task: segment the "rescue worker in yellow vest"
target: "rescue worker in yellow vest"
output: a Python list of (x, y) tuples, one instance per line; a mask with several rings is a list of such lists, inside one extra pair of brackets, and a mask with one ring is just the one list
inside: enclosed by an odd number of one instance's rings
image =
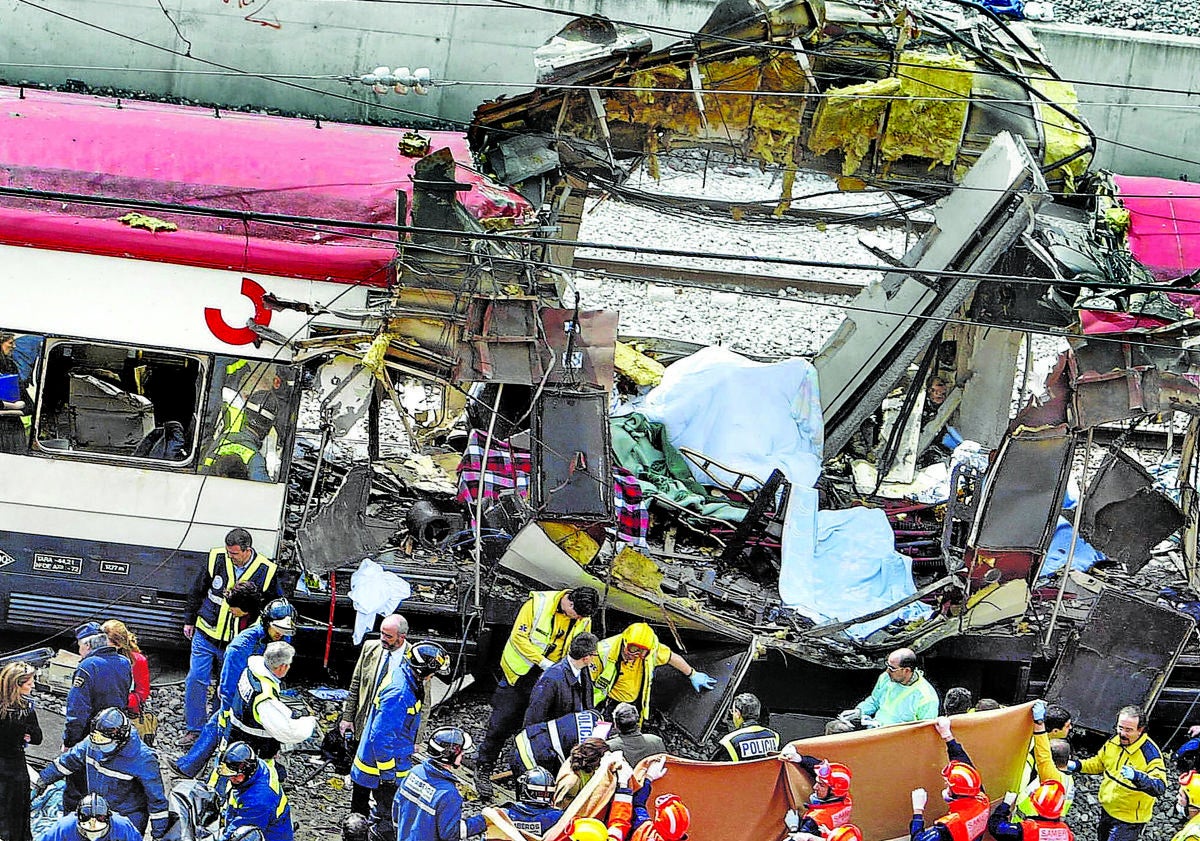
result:
[(482, 799), (489, 799), (494, 792), (490, 777), (505, 742), (520, 731), (533, 688), (544, 671), (562, 660), (576, 636), (591, 630), (591, 618), (599, 605), (599, 592), (591, 587), (583, 586), (567, 591), (532, 591), (520, 609), (501, 656), (502, 676), (492, 697), (492, 710), (487, 730), (477, 752), (474, 777), (476, 790)]
[(273, 392), (261, 391), (251, 395), (241, 407), (225, 405), (226, 427), (203, 461), (202, 471), (229, 478), (238, 478), (261, 482), (269, 482), (273, 480), (264, 450), (267, 438), (275, 427), (279, 400), (272, 400)]
[(1173, 836), (1172, 841), (1192, 841), (1200, 838), (1200, 773), (1193, 770), (1182, 774), (1179, 778), (1179, 789), (1176, 805), (1176, 813), (1179, 817), (1188, 819), (1185, 825)]
[(778, 733), (758, 723), (761, 713), (761, 703), (757, 697), (750, 693), (741, 693), (733, 701), (731, 711), (734, 729), (719, 740), (717, 748), (710, 757), (710, 761), (745, 761), (769, 757), (778, 754), (780, 747), (780, 737)]
[(191, 657), (185, 687), (185, 719), (187, 731), (180, 740), (181, 746), (188, 747), (195, 742), (209, 714), (207, 701), (208, 689), (215, 671), (220, 669), (225, 647), (239, 630), (238, 619), (246, 615), (247, 611), (226, 601), (229, 591), (239, 584), (251, 585), (260, 596), (258, 603), (283, 597), (276, 564), (254, 549), (251, 535), (245, 528), (234, 528), (226, 535), (225, 546), (211, 549), (206, 566), (197, 577), (189, 598), (188, 617), (183, 629), (184, 636), (191, 641)]
[(1015, 822), (1009, 820), (1010, 811), (1017, 797), (1017, 792), (1007, 792), (1002, 803), (998, 805), (988, 820), (988, 830), (996, 841), (1074, 841), (1073, 831), (1061, 820), (1066, 800), (1065, 787), (1055, 779), (1039, 783), (1029, 799), (1032, 816)]
[(254, 749), (259, 759), (272, 764), (281, 779), (286, 779), (286, 771), (280, 766), (274, 766), (274, 760), (283, 745), (299, 743), (311, 737), (316, 726), (316, 718), (311, 715), (294, 717), (291, 710), (281, 699), (281, 682), (290, 670), (295, 650), (288, 642), (276, 641), (268, 644), (262, 656), (251, 656), (238, 682), (237, 690), (238, 696), (232, 711), (230, 741), (244, 741)]
[(599, 643), (597, 661), (592, 667), (596, 704), (606, 718), (610, 718), (612, 710), (618, 703), (629, 702), (639, 711), (639, 722), (644, 724), (648, 717), (651, 691), (655, 668), (668, 664), (688, 678), (697, 693), (715, 687), (714, 679), (690, 666), (682, 656), (660, 643), (655, 633), (648, 624), (639, 622), (628, 626), (620, 635), (607, 638)]
[(1071, 776), (1065, 769), (1066, 763), (1071, 759), (1069, 742), (1064, 741), (1072, 726), (1070, 713), (1059, 705), (1048, 705), (1039, 698), (1033, 704), (1031, 711), (1033, 722), (1033, 735), (1024, 771), (1022, 783), (1014, 813), (1019, 818), (1032, 818), (1035, 813), (1031, 801), (1032, 794), (1043, 782), (1056, 781), (1062, 785), (1064, 792), (1064, 801), (1061, 814), (1065, 815), (1073, 802), (1074, 782)]

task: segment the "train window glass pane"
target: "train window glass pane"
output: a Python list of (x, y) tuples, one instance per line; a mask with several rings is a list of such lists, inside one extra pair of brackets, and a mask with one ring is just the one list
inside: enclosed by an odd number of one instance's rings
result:
[(197, 435), (198, 402), (203, 380), (203, 365), (197, 357), (132, 347), (53, 339), (46, 350), (37, 413), (37, 444), (42, 451), (137, 459), (159, 464), (184, 465), (192, 463)]
[(223, 477), (275, 483), (286, 469), (297, 407), (296, 367), (287, 365), (227, 357), (217, 357), (206, 405), (206, 418), (200, 472)]
[(0, 452), (14, 454), (28, 453), (29, 447), (29, 430), (34, 402), (31, 388), (38, 359), (44, 341), (42, 336), (0, 329)]

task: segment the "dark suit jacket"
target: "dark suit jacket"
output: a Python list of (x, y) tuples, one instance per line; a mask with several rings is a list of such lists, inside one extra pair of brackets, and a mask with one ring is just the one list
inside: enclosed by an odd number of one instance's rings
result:
[(545, 671), (534, 686), (524, 718), (522, 727), (553, 720), (562, 716), (594, 708), (594, 689), (590, 670), (584, 666), (578, 679), (574, 674), (566, 658)]

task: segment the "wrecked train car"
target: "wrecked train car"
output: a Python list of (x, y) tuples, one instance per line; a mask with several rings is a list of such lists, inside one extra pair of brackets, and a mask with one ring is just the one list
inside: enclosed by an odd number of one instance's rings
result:
[[(319, 416), (343, 422), (364, 412), (375, 381), (383, 388), (413, 369), (446, 383), (471, 371), (528, 378), (546, 362), (539, 326), (546, 291), (517, 270), (492, 278), (488, 250), (461, 245), (452, 232), (518, 228), (532, 219), (528, 202), (467, 169), (470, 159), (462, 135), (412, 133), (6, 87), (0, 149), (0, 250), (6, 303), (0, 326), (15, 335), (15, 374), (6, 378), (5, 490), (0, 501), (0, 627), (48, 632), (118, 612), (146, 641), (178, 644), (188, 590), (210, 551), (233, 525), (249, 528), (258, 549), (282, 559), (290, 595), (323, 607), (329, 603), (329, 583), (316, 583), (289, 538), (306, 514), (288, 505), (301, 398), (315, 391)], [(410, 223), (441, 231), (432, 250), (405, 241), (395, 226)]]

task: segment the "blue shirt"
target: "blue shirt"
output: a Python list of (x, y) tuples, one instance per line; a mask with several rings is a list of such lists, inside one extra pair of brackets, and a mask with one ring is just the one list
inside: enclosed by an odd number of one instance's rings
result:
[(398, 839), (405, 841), (460, 841), (463, 799), (457, 788), (454, 776), (448, 770), (431, 760), (426, 760), (410, 772), (399, 785), (393, 804), (393, 819)]

